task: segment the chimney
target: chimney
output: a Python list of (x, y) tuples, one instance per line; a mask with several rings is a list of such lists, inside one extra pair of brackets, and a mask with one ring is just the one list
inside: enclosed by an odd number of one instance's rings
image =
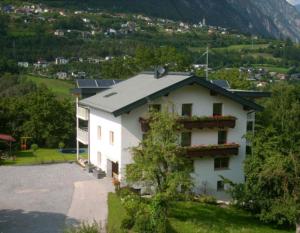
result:
[(155, 68), (154, 75), (155, 78), (158, 79), (168, 74), (168, 70), (166, 66), (163, 67), (159, 66)]

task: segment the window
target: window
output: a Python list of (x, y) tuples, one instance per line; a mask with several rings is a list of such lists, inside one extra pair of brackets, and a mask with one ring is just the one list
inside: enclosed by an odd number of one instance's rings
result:
[(110, 131), (109, 136), (110, 144), (113, 145), (114, 143), (114, 132), (112, 131)]
[(222, 103), (214, 103), (213, 106), (213, 116), (221, 116), (222, 115), (222, 111), (223, 105)]
[(218, 132), (218, 143), (219, 145), (224, 144), (228, 143), (227, 142), (227, 131), (222, 131), (224, 130)]
[(99, 141), (101, 138), (102, 133), (101, 128), (101, 126), (98, 126), (97, 133), (97, 137)]
[(254, 128), (254, 122), (252, 121), (248, 121), (247, 124), (247, 131), (251, 131), (252, 132)]
[(153, 111), (156, 112), (160, 112), (161, 110), (161, 105), (159, 104), (150, 104), (149, 107), (149, 112)]
[(217, 170), (225, 169), (229, 169), (229, 158), (225, 157), (226, 158), (215, 158), (214, 161), (214, 169)]
[(192, 104), (182, 104), (182, 116), (187, 117), (191, 117), (192, 115)]
[(191, 146), (191, 132), (183, 132), (181, 135), (181, 146), (186, 147)]
[(225, 188), (224, 181), (217, 181), (217, 191), (220, 191), (218, 192), (223, 191), (225, 190)]

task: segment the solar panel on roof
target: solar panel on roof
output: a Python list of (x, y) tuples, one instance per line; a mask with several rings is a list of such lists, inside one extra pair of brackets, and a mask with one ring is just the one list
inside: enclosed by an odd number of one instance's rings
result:
[(88, 79), (81, 79), (77, 80), (78, 89), (79, 88), (96, 88), (97, 86), (96, 82), (94, 81), (96, 80)]
[(113, 85), (114, 85), (114, 80), (96, 80), (96, 82), (97, 82), (99, 87), (109, 87)]
[(77, 81), (77, 84), (78, 88), (108, 88), (122, 81), (123, 80), (114, 80), (106, 79), (108, 80), (102, 79), (96, 79), (98, 80), (90, 79), (79, 79), (75, 81)]
[(230, 86), (227, 80), (211, 80), (212, 83), (216, 85), (225, 89), (230, 89)]

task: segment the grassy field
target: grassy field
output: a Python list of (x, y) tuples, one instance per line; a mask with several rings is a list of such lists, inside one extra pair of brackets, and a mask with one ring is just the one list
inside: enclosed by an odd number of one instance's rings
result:
[(44, 84), (58, 96), (61, 97), (71, 97), (71, 88), (72, 90), (75, 86), (74, 82), (69, 81), (65, 81), (61, 80), (53, 79), (42, 77), (30, 75), (26, 75), (27, 80), (30, 80), (37, 84)]
[[(212, 48), (209, 50), (216, 51), (220, 51), (218, 52), (227, 51), (234, 51), (239, 52), (244, 49), (251, 50), (256, 50), (262, 48), (267, 48), (268, 46), (268, 44), (253, 44), (255, 45), (247, 44), (240, 44), (238, 45), (233, 45), (226, 47)], [(206, 51), (206, 48), (202, 47), (189, 47), (188, 49), (192, 52), (196, 52), (203, 53)]]
[[(171, 215), (169, 219), (171, 227), (168, 231), (170, 233), (292, 233), (292, 230), (281, 230), (272, 228), (272, 226), (263, 224), (251, 216), (246, 212), (232, 208), (222, 208), (218, 206), (204, 204), (193, 202), (178, 202), (173, 204), (170, 211)], [(109, 208), (108, 223), (108, 232), (120, 233), (123, 232), (120, 228), (122, 219), (127, 215), (122, 207), (120, 199), (114, 194), (109, 194), (108, 201)]]
[[(17, 152), (16, 156), (16, 160), (12, 160), (8, 159), (3, 162), (3, 165), (31, 165), (47, 163), (55, 163), (72, 161), (76, 161), (76, 154), (66, 154), (62, 153), (57, 149), (48, 149), (40, 148), (42, 149), (38, 149), (34, 154), (31, 150), (21, 151)], [(81, 157), (86, 157), (86, 154), (82, 154)]]

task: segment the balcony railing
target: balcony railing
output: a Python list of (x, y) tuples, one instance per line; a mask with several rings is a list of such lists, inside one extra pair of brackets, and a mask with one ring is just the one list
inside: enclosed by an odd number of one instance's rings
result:
[[(205, 129), (205, 128), (209, 129), (218, 128), (216, 129), (225, 128), (234, 128), (236, 123), (236, 118), (232, 116), (210, 116), (206, 117), (182, 117), (177, 119), (178, 124), (182, 124), (185, 129)], [(140, 118), (139, 120), (141, 124), (141, 128), (143, 132), (147, 132), (150, 128), (149, 124), (150, 120), (151, 119)]]
[(213, 156), (229, 156), (238, 155), (239, 153), (239, 147), (241, 147), (237, 144), (232, 143), (232, 144), (212, 145), (203, 145), (187, 147), (186, 148), (185, 147), (187, 156), (191, 158), (199, 158)]
[(89, 141), (88, 140), (88, 131), (83, 129), (78, 128), (77, 131), (77, 140), (86, 145), (88, 145)]
[(78, 106), (77, 111), (77, 117), (83, 120), (87, 121), (88, 119), (88, 109)]

